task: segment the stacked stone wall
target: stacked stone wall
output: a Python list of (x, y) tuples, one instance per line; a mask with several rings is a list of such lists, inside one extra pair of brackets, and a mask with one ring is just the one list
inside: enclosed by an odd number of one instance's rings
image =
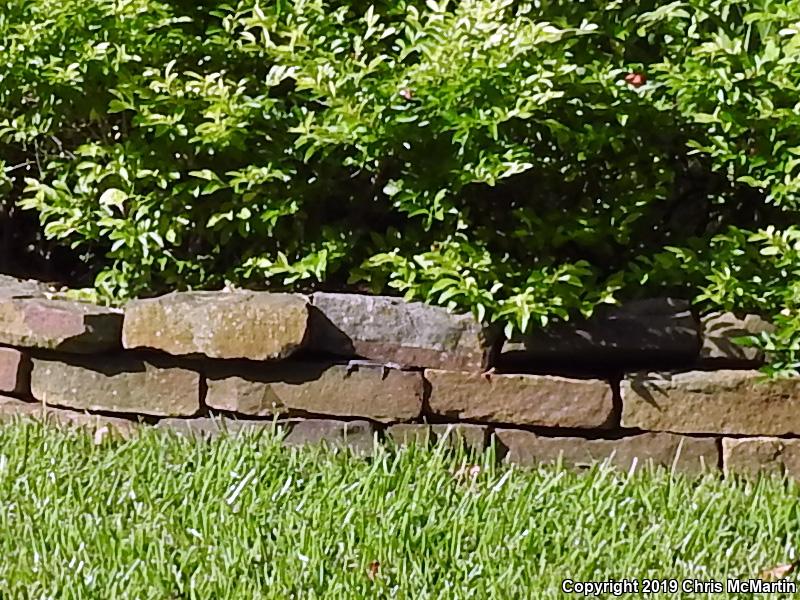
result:
[(592, 319), (552, 327), (529, 336), (507, 339), (467, 315), (453, 315), (444, 309), (391, 297), (326, 293), (305, 295), (246, 291), (173, 293), (158, 298), (133, 300), (120, 310), (72, 301), (38, 283), (0, 276), (0, 419), (37, 416), (128, 435), (145, 426), (201, 435), (280, 427), (286, 444), (326, 442), (369, 454), (376, 441), (395, 444), (444, 442), (479, 450), (493, 444), (501, 459), (523, 465), (554, 463), (580, 468), (603, 460), (626, 470), (649, 463), (687, 472), (722, 469), (724, 473), (781, 472), (800, 477), (800, 379), (765, 381), (758, 369), (765, 359), (758, 351), (735, 344), (733, 339), (766, 331), (770, 326), (755, 315), (694, 314), (686, 301), (667, 298), (648, 299), (598, 311)]

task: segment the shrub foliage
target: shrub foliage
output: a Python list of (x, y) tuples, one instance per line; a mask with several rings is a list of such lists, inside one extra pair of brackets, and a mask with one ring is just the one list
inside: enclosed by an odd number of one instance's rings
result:
[(120, 299), (174, 288), (217, 287), (225, 283), (274, 289), (339, 288), (358, 284), (475, 312), (478, 317), (522, 330), (592, 310), (597, 304), (657, 293), (679, 293), (708, 308), (757, 310), (777, 320), (777, 333), (756, 341), (775, 353), (776, 371), (794, 370), (800, 359), (800, 229), (795, 226), (800, 198), (800, 1), (691, 0), (680, 2), (540, 0), (376, 1), (302, 0), (225, 4), (211, 0), (5, 0), (0, 3), (0, 189), (3, 203), (36, 212), (47, 236), (73, 248), (96, 269), (95, 289), (103, 297)]

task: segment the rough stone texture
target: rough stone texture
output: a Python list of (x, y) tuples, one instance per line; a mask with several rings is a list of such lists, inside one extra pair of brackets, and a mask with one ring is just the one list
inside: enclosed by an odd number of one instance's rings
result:
[(708, 366), (758, 366), (764, 362), (764, 355), (758, 348), (744, 347), (733, 342), (733, 338), (754, 335), (774, 330), (773, 326), (756, 315), (746, 315), (742, 319), (731, 313), (714, 312), (703, 316), (701, 320), (702, 338), (702, 345), (700, 353), (700, 364)]
[(41, 348), (74, 353), (91, 353), (108, 351), (121, 347), (120, 339), (123, 317), (121, 311), (80, 302), (32, 297), (26, 298), (0, 296), (0, 343), (19, 346)]
[(324, 443), (336, 448), (348, 448), (358, 455), (371, 455), (373, 451), (375, 428), (370, 422), (361, 420), (348, 422), (324, 419), (311, 419), (274, 421), (270, 420), (240, 420), (223, 417), (203, 417), (189, 419), (171, 418), (161, 419), (156, 426), (159, 429), (169, 430), (181, 435), (202, 437), (208, 439), (216, 437), (224, 432), (230, 435), (235, 435), (255, 433), (267, 435), (276, 434), (284, 434), (283, 443), (288, 446), (298, 446)]
[(544, 437), (528, 431), (508, 429), (495, 430), (496, 439), (507, 449), (506, 461), (526, 466), (554, 463), (561, 459), (563, 465), (570, 467), (587, 467), (594, 463), (608, 460), (611, 465), (629, 471), (635, 463), (638, 469), (648, 464), (671, 468), (683, 472), (698, 472), (704, 468), (715, 469), (718, 464), (718, 448), (715, 438), (696, 438), (665, 433), (647, 433), (615, 439), (589, 439), (574, 437)]
[(274, 426), (273, 421), (261, 420), (241, 420), (222, 417), (200, 417), (196, 418), (161, 418), (155, 426), (159, 429), (169, 430), (181, 435), (212, 438), (224, 433), (231, 435), (237, 435), (241, 433), (255, 431), (271, 432)]
[(237, 291), (233, 292), (177, 292), (156, 298), (130, 301), (126, 307), (122, 339), (125, 348), (148, 348), (161, 350), (173, 355), (203, 355), (214, 358), (242, 358), (256, 360), (281, 359), (290, 355), (303, 346), (306, 340), (309, 316), (308, 300), (301, 295), (258, 292)]
[(35, 398), (47, 404), (80, 409), (165, 416), (193, 415), (199, 410), (200, 378), (198, 373), (187, 369), (170, 367), (164, 368), (147, 361), (126, 355), (112, 355), (65, 362), (54, 360), (34, 359), (31, 380), (32, 393)]
[(311, 445), (323, 443), (336, 448), (347, 448), (356, 454), (364, 456), (370, 455), (374, 452), (375, 428), (369, 421), (342, 421), (319, 419), (307, 419), (305, 420), (292, 421), (285, 423), (290, 427), (288, 435), (283, 439), (284, 445), (291, 446)]
[(350, 357), (358, 356), (383, 363), (394, 363), (405, 366), (477, 371), (488, 366), (498, 342), (497, 336), (484, 328), (470, 315), (451, 314), (444, 308), (392, 297), (334, 293), (316, 293), (312, 295), (313, 310), (311, 346), (317, 351)]
[(87, 427), (95, 431), (105, 428), (110, 428), (123, 435), (128, 436), (135, 432), (138, 424), (131, 420), (50, 407), (37, 402), (24, 401), (10, 397), (0, 396), (0, 422), (9, 422), (16, 418), (42, 420), (60, 425)]
[(732, 439), (723, 437), (722, 444), (723, 467), (726, 475), (735, 474), (754, 476), (760, 473), (773, 473), (786, 474), (795, 479), (800, 479), (800, 439), (782, 439), (765, 437)]
[(33, 280), (24, 280), (5, 275), (0, 274), (0, 299), (16, 297), (20, 298), (27, 297), (42, 297), (48, 290), (47, 286), (43, 283)]
[(377, 367), (360, 366), (351, 370), (345, 365), (285, 361), (279, 364), (237, 368), (226, 366), (208, 368), (206, 405), (216, 409), (251, 415), (266, 416), (300, 412), (311, 414), (367, 418), (382, 422), (410, 420), (419, 417), (422, 409), (423, 381), (420, 373)]
[(482, 451), (486, 446), (488, 435), (488, 427), (470, 424), (395, 424), (386, 429), (386, 435), (395, 443), (399, 445), (406, 445), (410, 444), (423, 445), (430, 443), (437, 444), (442, 442), (446, 445), (452, 447), (462, 446), (473, 451)]
[(30, 394), (30, 362), (27, 356), (18, 350), (11, 348), (6, 348), (0, 347), (0, 393), (8, 393), (26, 395)]
[(606, 381), (570, 379), (552, 376), (524, 375), (492, 375), (487, 377), (449, 371), (425, 370), (425, 377), (432, 385), (428, 404), (432, 413), (454, 420), (473, 420), (477, 421), (570, 428), (608, 428), (613, 426), (613, 393), (610, 385)]
[(563, 370), (598, 370), (645, 366), (691, 364), (696, 358), (701, 347), (699, 324), (685, 301), (666, 298), (657, 298), (630, 302), (618, 307), (598, 307), (591, 319), (556, 324), (527, 336), (518, 336), (505, 343), (497, 365), (507, 371), (526, 372), (556, 368)]
[(781, 435), (800, 432), (800, 378), (780, 380), (764, 380), (763, 375), (757, 371), (721, 370), (717, 371), (694, 371), (679, 373), (638, 373), (630, 375), (621, 384), (623, 426), (648, 430), (693, 433), (710, 433), (756, 435)]

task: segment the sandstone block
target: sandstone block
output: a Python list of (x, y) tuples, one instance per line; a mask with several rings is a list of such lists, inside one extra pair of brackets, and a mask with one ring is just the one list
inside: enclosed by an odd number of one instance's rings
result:
[(738, 474), (753, 476), (763, 473), (772, 473), (785, 474), (796, 479), (800, 479), (800, 439), (783, 439), (759, 436), (752, 438), (723, 438), (722, 442), (723, 464), (725, 475)]
[(766, 380), (759, 371), (720, 370), (716, 371), (693, 371), (678, 373), (638, 373), (630, 375), (621, 384), (622, 426), (655, 431), (757, 435), (781, 435), (800, 432), (800, 378)]
[(731, 313), (714, 312), (703, 316), (701, 320), (702, 338), (702, 345), (700, 353), (700, 363), (709, 366), (741, 365), (745, 366), (756, 367), (764, 362), (764, 354), (757, 348), (742, 346), (733, 342), (734, 338), (754, 335), (775, 330), (772, 325), (756, 315), (747, 315), (741, 318)]
[(158, 421), (155, 428), (172, 431), (180, 435), (210, 438), (216, 437), (222, 434), (237, 435), (241, 433), (258, 431), (268, 433), (273, 430), (274, 422), (265, 420), (241, 420), (222, 417), (199, 417), (195, 418), (165, 418)]
[(688, 302), (667, 298), (656, 298), (629, 302), (621, 306), (599, 306), (590, 319), (555, 324), (526, 336), (517, 336), (506, 342), (498, 359), (498, 365), (506, 371), (527, 372), (549, 369), (602, 371), (636, 367), (640, 365), (679, 365), (692, 363), (698, 355), (700, 348), (699, 324), (691, 312)]
[(444, 308), (417, 302), (408, 302), (395, 297), (332, 293), (314, 293), (312, 297), (313, 308), (312, 347), (317, 351), (349, 357), (361, 357), (383, 363), (395, 363), (405, 366), (439, 368), (458, 370), (477, 371), (488, 365), (498, 341), (494, 333), (484, 328), (471, 315), (450, 313)]
[(486, 377), (456, 372), (436, 370), (425, 370), (425, 377), (431, 385), (429, 404), (432, 413), (454, 420), (462, 420), (569, 428), (608, 428), (613, 426), (613, 394), (611, 386), (606, 381), (573, 379), (551, 376), (525, 375), (493, 375)]
[(386, 435), (395, 443), (399, 445), (415, 444), (420, 446), (443, 443), (450, 447), (464, 447), (472, 451), (484, 451), (488, 435), (488, 427), (478, 425), (457, 423), (451, 424), (417, 424), (405, 423), (393, 425), (387, 428)]
[(410, 420), (418, 417), (422, 409), (423, 382), (421, 373), (375, 367), (360, 366), (352, 369), (345, 365), (286, 361), (275, 365), (250, 366), (238, 368), (226, 366), (208, 369), (206, 405), (216, 409), (250, 415), (265, 416), (296, 413), (367, 418), (382, 422)]
[(41, 348), (73, 353), (91, 353), (108, 351), (121, 347), (122, 312), (118, 310), (81, 302), (33, 297), (0, 297), (0, 343), (17, 346)]
[(15, 297), (19, 298), (32, 297), (43, 297), (47, 291), (47, 287), (44, 283), (33, 280), (24, 280), (9, 276), (0, 274), (0, 298), (10, 298)]
[(26, 395), (30, 394), (30, 363), (28, 357), (18, 350), (11, 348), (6, 348), (0, 347), (0, 393), (8, 393)]
[(65, 426), (86, 427), (95, 432), (104, 430), (113, 430), (126, 437), (131, 435), (136, 431), (137, 423), (131, 420), (50, 407), (37, 402), (25, 401), (8, 397), (0, 396), (0, 422), (9, 422), (15, 419), (34, 419)]
[(342, 421), (319, 419), (304, 419), (286, 423), (290, 427), (289, 432), (282, 442), (288, 446), (314, 445), (323, 443), (336, 448), (346, 448), (359, 455), (370, 455), (374, 452), (375, 434), (375, 428), (370, 422), (361, 420), (346, 422)]
[(199, 409), (200, 377), (197, 372), (181, 368), (157, 366), (151, 362), (125, 355), (113, 355), (74, 360), (68, 363), (56, 360), (33, 359), (31, 386), (33, 396), (46, 404), (79, 409), (164, 416), (194, 415)]
[(640, 468), (646, 465), (663, 466), (682, 472), (697, 472), (703, 469), (716, 469), (718, 462), (718, 448), (715, 438), (699, 438), (663, 433), (647, 433), (615, 439), (588, 439), (576, 437), (547, 437), (523, 430), (500, 429), (495, 431), (495, 435), (500, 444), (507, 449), (506, 461), (525, 466), (556, 463), (561, 460), (563, 465), (569, 467), (585, 467), (608, 460), (611, 465), (627, 471), (635, 464)]
[(122, 336), (124, 348), (148, 348), (160, 350), (173, 355), (203, 355), (214, 358), (264, 360), (285, 358), (302, 347), (306, 339), (309, 315), (307, 299), (302, 295), (238, 291), (234, 292), (178, 292), (155, 298), (130, 301), (126, 307)]

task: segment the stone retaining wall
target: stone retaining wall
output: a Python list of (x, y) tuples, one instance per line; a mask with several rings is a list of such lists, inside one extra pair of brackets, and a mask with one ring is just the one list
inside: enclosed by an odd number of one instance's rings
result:
[(525, 338), (507, 340), (465, 315), (454, 315), (441, 308), (394, 298), (318, 292), (309, 296), (260, 292), (189, 292), (133, 301), (120, 311), (63, 299), (36, 282), (24, 282), (0, 276), (0, 418), (38, 415), (103, 431), (114, 429), (126, 434), (143, 425), (203, 435), (279, 426), (285, 429), (287, 445), (325, 441), (368, 454), (376, 437), (397, 444), (440, 441), (480, 450), (493, 443), (502, 459), (523, 465), (559, 462), (577, 468), (605, 459), (625, 470), (651, 463), (686, 472), (720, 468), (725, 473), (784, 472), (800, 478), (800, 380), (762, 381), (758, 370), (764, 356), (732, 343), (734, 337), (765, 331), (769, 326), (754, 315), (711, 314), (698, 318), (683, 300), (649, 299), (599, 311), (591, 320), (558, 326)]

